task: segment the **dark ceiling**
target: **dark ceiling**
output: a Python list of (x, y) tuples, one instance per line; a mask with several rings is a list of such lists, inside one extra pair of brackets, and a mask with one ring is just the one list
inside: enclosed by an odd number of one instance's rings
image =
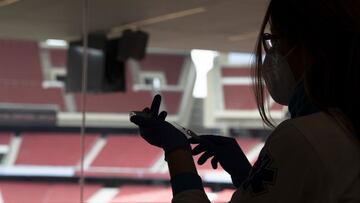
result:
[[(255, 41), (267, 4), (267, 0), (90, 0), (90, 31), (118, 31), (126, 28), (129, 23), (135, 23), (139, 28), (147, 31), (151, 34), (150, 47), (188, 50), (193, 48), (226, 51), (235, 51), (248, 52), (253, 51)], [(0, 37), (7, 38), (35, 39), (40, 40), (51, 38), (64, 39), (72, 39), (81, 36), (83, 0), (20, 0), (2, 7), (0, 2)]]

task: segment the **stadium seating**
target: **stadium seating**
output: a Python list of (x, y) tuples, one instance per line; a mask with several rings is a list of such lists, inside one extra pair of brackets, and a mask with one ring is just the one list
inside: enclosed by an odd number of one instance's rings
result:
[(65, 49), (50, 49), (50, 61), (52, 66), (55, 67), (62, 68), (66, 67), (67, 55), (67, 50)]
[(161, 148), (156, 148), (150, 145), (144, 140), (138, 136), (126, 136), (128, 135), (116, 136), (113, 135), (108, 137), (106, 145), (98, 155), (96, 159), (93, 162), (91, 166), (98, 167), (121, 167), (144, 168), (150, 168), (162, 154)]
[(7, 40), (0, 40), (0, 103), (34, 104), (50, 104), (57, 105), (60, 109), (64, 109), (61, 89), (44, 89), (42, 86), (43, 77), (40, 63), (40, 58), (38, 44), (33, 41)]
[[(7, 40), (0, 40), (0, 103), (26, 104), (51, 104), (56, 106), (62, 111), (66, 111), (62, 88), (44, 89), (42, 85), (43, 81), (43, 75), (39, 56), (40, 52), (37, 42), (31, 41)], [(105, 144), (89, 162), (85, 169), (85, 176), (124, 178), (131, 178), (161, 180), (168, 180), (169, 176), (166, 163), (164, 162), (162, 150), (149, 145), (141, 137), (127, 134), (106, 135)], [(78, 133), (67, 133), (21, 132), (19, 151), (11, 154), (15, 156), (14, 166), (10, 160), (10, 167), (20, 168), (17, 173), (28, 170), (29, 168), (47, 170), (47, 166), (54, 168), (69, 168), (75, 172), (66, 177), (79, 175), (78, 165), (80, 161), (80, 137)], [(42, 202), (51, 203), (78, 202), (79, 194), (79, 188), (77, 184), (29, 182), (18, 182), (0, 181), (0, 195), (5, 203), (14, 203), (25, 202), (34, 203)], [(150, 54), (140, 63), (142, 72), (158, 72), (164, 74), (167, 85), (171, 85), (173, 89), (159, 91), (163, 97), (163, 103), (168, 113), (174, 115), (178, 114), (184, 94), (184, 89), (180, 86), (182, 71), (187, 56), (171, 54)], [(127, 91), (119, 93), (99, 94), (87, 94), (87, 111), (98, 113), (127, 113), (132, 110), (139, 110), (150, 105), (153, 95), (153, 90), (134, 90), (129, 67), (126, 67)], [(134, 186), (123, 185), (119, 187), (119, 192), (111, 202), (171, 202), (171, 189), (167, 187), (146, 185)], [(249, 85), (229, 84), (218, 83), (221, 87), (225, 111), (250, 110), (256, 110), (255, 102)], [(66, 50), (53, 49), (49, 51), (52, 68), (66, 68)], [(250, 69), (245, 68), (241, 69), (224, 67), (221, 71), (222, 77), (249, 77)], [(246, 138), (239, 138), (238, 141), (246, 154), (252, 153), (253, 149), (260, 144), (261, 140)], [(99, 134), (87, 134), (85, 145), (85, 155), (88, 156), (90, 152), (99, 141)], [(232, 189), (210, 194), (214, 202), (229, 201)], [(215, 174), (209, 162), (201, 166), (197, 166), (201, 177), (208, 177)], [(90, 185), (86, 187), (85, 198), (88, 199), (103, 187), (99, 185)], [(0, 145), (9, 145), (13, 133), (0, 133)], [(81, 94), (74, 94), (74, 103), (78, 113), (80, 110)], [(278, 110), (283, 109), (281, 105), (274, 104), (272, 108)], [(225, 174), (220, 165), (215, 172)], [(205, 182), (209, 179), (203, 178)], [(250, 162), (254, 161), (254, 156)]]
[[(160, 203), (171, 202), (172, 196), (171, 188), (167, 187), (157, 186), (124, 186), (119, 188), (119, 192), (115, 197), (110, 203), (138, 203), (140, 202), (144, 203), (149, 202), (155, 203), (153, 202)], [(214, 203), (222, 203), (230, 201), (232, 195), (235, 190), (231, 189), (227, 189), (217, 192), (212, 192), (209, 188), (205, 188), (205, 192), (207, 193), (209, 199)]]
[[(75, 203), (79, 202), (80, 196), (80, 188), (78, 184), (52, 183), (44, 183), (24, 182), (20, 182), (0, 181), (0, 202), (9, 203), (71, 203)], [(84, 199), (86, 200), (90, 198), (95, 192), (102, 187), (99, 185), (86, 185), (84, 191)]]
[(167, 84), (172, 85), (177, 85), (179, 82), (181, 73), (185, 60), (185, 55), (180, 55), (160, 54), (148, 54), (144, 60), (140, 63), (143, 72), (144, 71), (155, 71), (164, 73), (167, 81)]
[[(22, 141), (18, 155), (15, 164), (20, 165), (29, 165), (52, 166), (74, 166), (78, 164), (80, 160), (80, 138), (79, 134), (61, 133), (23, 133), (22, 136)], [(93, 144), (96, 138), (96, 135), (86, 135), (85, 146), (87, 152)]]
[[(131, 110), (142, 110), (146, 106), (150, 105), (152, 100), (152, 96), (151, 92), (147, 91), (137, 91), (139, 92), (127, 91), (129, 92), (119, 93), (95, 94), (87, 94), (87, 102), (86, 106), (87, 112), (108, 113), (124, 113), (128, 114)], [(76, 94), (75, 98), (76, 100), (77, 110), (80, 111), (81, 109), (81, 94)]]
[[(0, 181), (0, 202), (9, 203), (80, 203), (80, 188), (78, 184), (70, 183), (56, 183), (34, 182), (10, 181)], [(103, 197), (106, 201), (96, 202), (99, 203), (147, 203), (145, 202), (154, 203), (166, 203), (171, 202), (172, 196), (171, 188), (166, 186), (136, 185), (125, 185), (118, 188), (112, 188), (118, 190), (114, 195), (105, 193)], [(231, 189), (227, 189), (216, 192), (212, 192), (209, 188), (204, 188), (210, 200), (215, 203), (220, 203), (229, 201), (234, 191)], [(94, 202), (94, 198), (98, 192), (105, 188), (100, 185), (94, 184), (86, 184), (84, 188), (84, 200), (87, 202)]]
[[(86, 176), (105, 177), (125, 177), (140, 178), (165, 179), (169, 177), (168, 174), (163, 174), (150, 171), (151, 169), (158, 160), (163, 161), (163, 153), (161, 149), (150, 145), (139, 136), (129, 135), (111, 135), (107, 137), (106, 145), (102, 149), (97, 155), (89, 167), (85, 172)], [(78, 176), (79, 172), (77, 172)]]
[(233, 67), (227, 67), (225, 66), (220, 68), (221, 74), (221, 79), (228, 78), (237, 78), (238, 80), (243, 79), (248, 80), (248, 83), (244, 82), (239, 84), (237, 83), (231, 84), (225, 83), (227, 84), (222, 84), (222, 88), (224, 105), (224, 110), (254, 110), (257, 108), (255, 99), (253, 93), (252, 87), (250, 81), (251, 73), (251, 69), (246, 67), (241, 67), (237, 68)]
[[(89, 164), (85, 171), (86, 176), (103, 177), (128, 177), (139, 178), (166, 179), (169, 177), (166, 164), (163, 158), (163, 153), (161, 149), (151, 146), (139, 136), (122, 134), (120, 135), (108, 135), (105, 144), (95, 156)], [(74, 167), (80, 162), (80, 138), (78, 134), (64, 133), (22, 133), (22, 140), (17, 157), (15, 162), (15, 166), (42, 166), (63, 167), (65, 166)], [(257, 157), (256, 148), (263, 143), (261, 139), (247, 138), (237, 138), (237, 141), (243, 150), (245, 154), (251, 156), (249, 161), (253, 164)], [(220, 173), (225, 173), (219, 164), (219, 169), (215, 170), (211, 168), (210, 160), (203, 165), (196, 164), (199, 174), (207, 176), (213, 172)], [(95, 146), (97, 136), (92, 134), (86, 135), (85, 153), (88, 154), (91, 148)], [(5, 136), (1, 137), (0, 142), (7, 142), (9, 135), (5, 134)], [(199, 155), (193, 158), (197, 162)], [(79, 176), (79, 170), (74, 174)]]
[(119, 188), (119, 192), (117, 195), (110, 203), (137, 203), (142, 202), (155, 203), (153, 202), (160, 203), (171, 202), (172, 197), (172, 193), (170, 188), (168, 187), (154, 186), (124, 186)]
[(183, 93), (184, 92), (178, 91), (161, 91), (162, 99), (163, 104), (165, 105), (166, 109), (169, 114), (178, 114), (178, 113), (180, 106)]
[(8, 132), (10, 133), (4, 132), (0, 132), (0, 145), (8, 145), (10, 141), (12, 133)]
[(256, 104), (251, 88), (251, 86), (247, 85), (223, 85), (224, 102), (224, 106), (226, 110), (252, 110), (257, 109)]
[[(223, 66), (225, 67), (221, 67), (221, 76), (224, 80), (224, 78), (229, 78), (246, 79), (251, 83), (245, 84), (235, 84), (237, 83), (231, 84), (222, 84), (224, 102), (224, 106), (225, 110), (257, 110), (257, 107), (254, 95), (254, 93), (251, 81), (251, 72), (252, 72), (251, 68), (243, 67), (229, 67)], [(274, 102), (271, 105), (270, 109), (279, 111), (283, 110), (284, 106)], [(268, 98), (271, 96), (267, 95), (265, 96)]]
[[(152, 91), (133, 91), (133, 83), (129, 65), (126, 68), (126, 92), (99, 94), (87, 94), (87, 112), (94, 112), (117, 113), (127, 113), (131, 110), (139, 110), (151, 104), (153, 95)], [(184, 61), (185, 57), (181, 55), (170, 55), (150, 54), (146, 56), (145, 60), (140, 63), (141, 67), (141, 71), (156, 71), (164, 73), (168, 85), (177, 85)], [(164, 97), (164, 102), (170, 114), (174, 114), (178, 113), (178, 109), (180, 104), (182, 92), (176, 91), (162, 91), (161, 93)], [(80, 110), (81, 98), (80, 94), (76, 94), (75, 97), (77, 109)]]
[(229, 67), (223, 66), (221, 69), (221, 76), (224, 77), (250, 77), (251, 75), (251, 68), (246, 68), (248, 67), (243, 68), (239, 68)]
[[(62, 89), (58, 88), (45, 89), (42, 87), (43, 77), (40, 60), (40, 50), (37, 43), (33, 41), (7, 40), (0, 40), (0, 103), (35, 104), (52, 104), (57, 106), (60, 110), (64, 111), (65, 107)], [(132, 109), (136, 110), (142, 108), (150, 103), (153, 96), (152, 91), (133, 91), (132, 87), (133, 85), (132, 79), (128, 66), (126, 69), (127, 91), (120, 93), (98, 94), (88, 94), (87, 105), (88, 112), (121, 113), (126, 113)], [(141, 63), (142, 71), (158, 72), (163, 73), (168, 85), (178, 85), (186, 56), (184, 55), (149, 54)], [(182, 92), (176, 91), (164, 91), (164, 100), (167, 104), (166, 107), (170, 114), (176, 114), (179, 108)], [(50, 49), (50, 62), (53, 68), (66, 68), (66, 50), (62, 49)], [(75, 104), (79, 112), (80, 109), (80, 94), (75, 94)], [(18, 59), (21, 55), (21, 60)]]
[(39, 49), (37, 44), (35, 41), (15, 40), (0, 40), (0, 51), (1, 75), (0, 75), (2, 79), (14, 79), (26, 81), (31, 80), (36, 81), (40, 81), (42, 78), (42, 74), (40, 66), (39, 53)]
[(22, 85), (19, 84), (15, 85), (0, 85), (0, 103), (9, 103), (26, 105), (27, 104), (44, 104), (48, 105), (51, 104), (57, 106), (60, 110), (64, 109), (63, 99), (61, 95), (62, 93), (62, 89), (44, 89), (39, 85)]

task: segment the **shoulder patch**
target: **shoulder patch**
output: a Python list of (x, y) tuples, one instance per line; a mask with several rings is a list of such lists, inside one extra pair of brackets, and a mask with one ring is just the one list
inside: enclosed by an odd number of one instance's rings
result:
[(276, 181), (277, 172), (277, 168), (275, 168), (271, 167), (272, 163), (273, 163), (273, 159), (269, 152), (265, 149), (263, 149), (263, 150), (260, 154), (258, 159), (254, 165), (250, 173), (248, 178), (246, 179), (242, 185), (242, 189), (245, 191), (248, 191), (254, 196), (260, 195), (268, 192), (268, 186), (270, 185), (274, 185)]

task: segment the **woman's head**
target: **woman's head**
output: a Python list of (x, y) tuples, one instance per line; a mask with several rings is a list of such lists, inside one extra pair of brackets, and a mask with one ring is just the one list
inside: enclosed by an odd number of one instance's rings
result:
[(305, 89), (310, 100), (321, 110), (326, 111), (332, 108), (339, 108), (352, 120), (353, 124), (356, 117), (355, 112), (360, 113), (358, 106), (359, 100), (355, 100), (355, 94), (360, 91), (360, 14), (360, 4), (358, 0), (271, 0), (259, 35), (256, 50), (256, 60), (254, 72), (255, 84), (255, 93), (261, 115), (266, 124), (271, 125), (271, 121), (267, 116), (267, 110), (264, 104), (265, 99), (265, 88), (263, 85), (263, 38), (265, 31), (269, 28), (273, 37), (276, 41), (278, 51), (284, 56), (289, 50), (294, 49), (286, 58), (287, 61), (297, 81), (304, 79)]

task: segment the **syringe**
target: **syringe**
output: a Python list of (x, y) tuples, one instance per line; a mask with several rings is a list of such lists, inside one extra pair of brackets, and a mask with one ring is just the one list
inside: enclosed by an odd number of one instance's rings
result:
[(194, 138), (199, 136), (191, 130), (186, 128), (175, 122), (173, 122), (177, 127), (177, 128), (185, 134), (187, 138)]

